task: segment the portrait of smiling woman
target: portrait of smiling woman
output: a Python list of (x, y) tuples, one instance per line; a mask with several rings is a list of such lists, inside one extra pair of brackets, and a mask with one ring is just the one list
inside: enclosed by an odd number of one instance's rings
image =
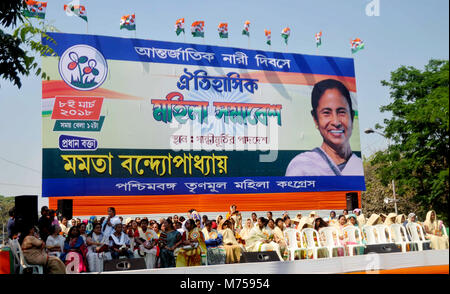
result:
[(352, 103), (349, 90), (339, 81), (332, 79), (328, 79), (319, 82), (314, 85), (311, 96), (312, 111), (311, 112), (315, 125), (323, 139), (322, 145), (310, 151), (301, 153), (292, 159), (289, 164), (286, 171), (286, 176), (339, 176), (344, 175), (363, 176), (363, 167), (362, 160), (354, 154), (352, 152), (349, 141), (352, 134), (355, 113), (352, 107)]

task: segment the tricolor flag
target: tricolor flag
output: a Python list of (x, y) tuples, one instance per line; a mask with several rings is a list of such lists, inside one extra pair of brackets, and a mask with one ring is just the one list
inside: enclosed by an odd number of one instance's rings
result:
[(245, 20), (244, 27), (242, 33), (243, 35), (247, 35), (249, 37), (250, 34), (249, 31), (250, 22), (247, 20), (246, 22)]
[(220, 38), (228, 38), (228, 24), (226, 23), (220, 23), (218, 26), (218, 30)]
[(33, 17), (43, 19), (45, 18), (46, 9), (47, 5), (47, 2), (42, 2), (30, 0), (26, 0), (28, 1), (25, 1), (26, 7), (22, 12), (23, 15), (27, 17)]
[(266, 30), (265, 28), (266, 43), (266, 44), (271, 45), (271, 32), (270, 30)]
[(64, 10), (68, 13), (72, 13), (78, 16), (87, 22), (88, 21), (86, 13), (86, 9), (85, 6), (80, 5), (66, 4), (68, 5), (64, 5)]
[(120, 24), (120, 29), (135, 30), (136, 30), (135, 15), (136, 14), (132, 14), (130, 15), (125, 15), (121, 17)]
[(317, 47), (321, 46), (322, 42), (321, 41), (322, 32), (317, 33), (315, 35), (316, 47)]
[(291, 30), (289, 29), (291, 28), (287, 27), (283, 29), (281, 33), (282, 38), (284, 38), (286, 44), (288, 43), (288, 39), (290, 35)]
[(177, 20), (175, 24), (175, 31), (177, 35), (178, 36), (181, 32), (185, 33), (184, 26), (184, 18), (181, 18)]
[(195, 37), (204, 37), (204, 21), (195, 21), (191, 26), (191, 32), (194, 38)]
[(364, 44), (362, 40), (358, 38), (351, 40), (351, 48), (352, 54), (358, 52), (360, 50), (364, 49)]

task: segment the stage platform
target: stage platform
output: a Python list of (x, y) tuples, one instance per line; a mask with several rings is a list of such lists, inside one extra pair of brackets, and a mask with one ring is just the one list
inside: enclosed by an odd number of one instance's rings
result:
[(402, 253), (369, 254), (365, 255), (340, 257), (311, 260), (302, 260), (279, 262), (246, 263), (238, 264), (216, 265), (193, 267), (141, 270), (101, 272), (101, 274), (231, 274), (322, 274), (365, 273), (434, 273), (449, 274), (449, 250), (427, 250)]

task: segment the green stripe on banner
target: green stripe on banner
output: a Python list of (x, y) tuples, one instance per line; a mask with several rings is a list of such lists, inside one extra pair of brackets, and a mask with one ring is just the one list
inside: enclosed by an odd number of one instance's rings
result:
[(42, 111), (42, 117), (46, 117), (51, 116), (52, 112), (51, 110), (47, 111)]
[[(304, 151), (292, 150), (279, 150), (275, 162), (261, 162), (260, 156), (267, 156), (268, 152), (256, 151), (176, 151), (168, 149), (100, 149), (93, 151), (64, 151), (54, 148), (43, 148), (43, 178), (77, 178), (94, 177), (129, 178), (133, 177), (156, 178), (176, 178), (206, 177), (210, 178), (219, 177), (246, 177), (269, 176), (284, 176), (288, 165), (293, 158)], [(360, 158), (362, 152), (353, 152)], [(89, 165), (89, 175), (85, 168)], [(101, 162), (105, 160), (106, 168)], [(90, 156), (88, 161), (85, 156)], [(126, 160), (133, 157), (130, 161)]]

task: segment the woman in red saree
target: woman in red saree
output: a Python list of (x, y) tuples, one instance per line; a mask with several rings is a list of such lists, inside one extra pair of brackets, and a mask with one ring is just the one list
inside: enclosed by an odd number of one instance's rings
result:
[(68, 233), (68, 236), (64, 244), (64, 251), (61, 255), (60, 258), (66, 266), (66, 273), (79, 273), (88, 271), (87, 266), (87, 255), (88, 249), (85, 243), (83, 238), (80, 234), (80, 229), (76, 225), (75, 227), (71, 227)]

